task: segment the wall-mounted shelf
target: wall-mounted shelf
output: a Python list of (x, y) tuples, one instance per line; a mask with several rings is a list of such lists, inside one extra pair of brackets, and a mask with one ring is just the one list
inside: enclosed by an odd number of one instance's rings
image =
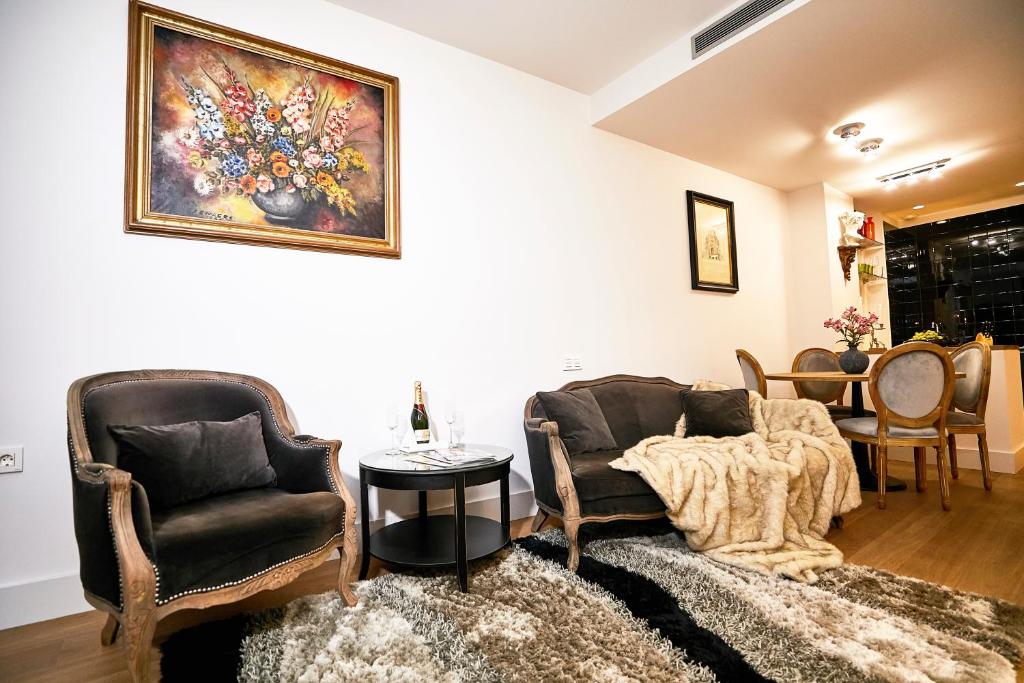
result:
[(853, 236), (851, 239), (855, 241), (855, 246), (859, 249), (867, 249), (880, 248), (884, 247), (884, 243), (864, 237), (858, 236)]
[(883, 282), (888, 279), (884, 276), (879, 275), (862, 271), (857, 271), (861, 281), (866, 284), (876, 282)]

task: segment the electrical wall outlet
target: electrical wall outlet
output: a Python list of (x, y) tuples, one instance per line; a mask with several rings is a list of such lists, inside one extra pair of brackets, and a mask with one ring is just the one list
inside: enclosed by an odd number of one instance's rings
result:
[(7, 473), (19, 472), (23, 471), (23, 446), (13, 446), (11, 447), (0, 447), (0, 474)]
[(578, 371), (582, 370), (582, 365), (581, 358), (574, 356), (565, 356), (563, 360), (563, 371)]

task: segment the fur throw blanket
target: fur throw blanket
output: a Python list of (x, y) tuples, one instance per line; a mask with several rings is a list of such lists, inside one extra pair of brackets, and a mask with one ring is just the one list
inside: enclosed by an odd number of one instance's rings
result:
[[(749, 402), (754, 432), (736, 438), (684, 437), (685, 415), (680, 419), (675, 436), (648, 437), (609, 464), (614, 469), (636, 472), (661, 496), (672, 524), (684, 532), (688, 545), (723, 563), (807, 582), (817, 581), (817, 571), (842, 565), (842, 552), (823, 539), (833, 518), (861, 505), (859, 483), (849, 445), (841, 438), (824, 405), (811, 400), (765, 399), (750, 391)], [(693, 389), (723, 388), (709, 383)]]

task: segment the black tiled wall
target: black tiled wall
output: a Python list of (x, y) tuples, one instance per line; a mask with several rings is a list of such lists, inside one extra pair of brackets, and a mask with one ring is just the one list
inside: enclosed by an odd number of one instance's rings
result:
[(950, 337), (959, 343), (973, 339), (983, 323), (992, 322), (995, 344), (1011, 344), (1024, 347), (1024, 204), (952, 219), (943, 224), (932, 223), (904, 229), (891, 229), (886, 231), (886, 253), (890, 307), (890, 326), (894, 345), (906, 341), (917, 331), (930, 328), (933, 322), (941, 323)]

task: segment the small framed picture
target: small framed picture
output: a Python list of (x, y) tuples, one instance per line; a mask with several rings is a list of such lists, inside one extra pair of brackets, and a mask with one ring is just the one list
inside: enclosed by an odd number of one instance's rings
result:
[(687, 196), (691, 275), (692, 289), (732, 293), (738, 292), (734, 206), (733, 202), (697, 192), (688, 189)]

